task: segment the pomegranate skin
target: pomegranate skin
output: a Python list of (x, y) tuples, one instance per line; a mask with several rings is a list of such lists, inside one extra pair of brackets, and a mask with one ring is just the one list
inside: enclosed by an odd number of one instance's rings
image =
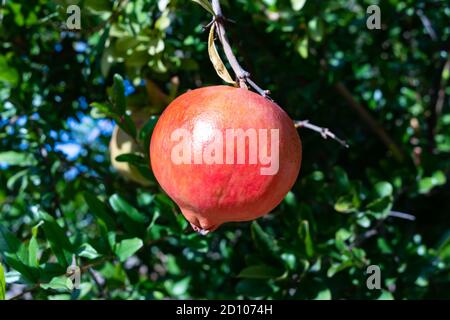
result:
[[(302, 153), (301, 142), (292, 120), (279, 106), (257, 94), (244, 89), (227, 86), (211, 86), (190, 91), (178, 97), (165, 109), (155, 127), (150, 144), (150, 156), (151, 166), (155, 176), (161, 186), (180, 208), (183, 214), (196, 231), (208, 232), (214, 230), (225, 222), (253, 220), (268, 213), (279, 204), (295, 182), (300, 170)], [(225, 163), (226, 155), (226, 129), (255, 129), (257, 133), (259, 129), (278, 129), (279, 139), (279, 167), (275, 174), (263, 175), (261, 169), (269, 167), (258, 159), (257, 163), (249, 164), (249, 139), (245, 139), (245, 163), (237, 164), (238, 142), (234, 143), (234, 161), (230, 164)], [(178, 129), (182, 129), (191, 134), (192, 154), (206, 150), (215, 140), (212, 132), (222, 132), (224, 139), (223, 164), (189, 163), (174, 163), (171, 151), (180, 141), (173, 139), (172, 133)], [(270, 156), (272, 140), (268, 134), (266, 150)]]

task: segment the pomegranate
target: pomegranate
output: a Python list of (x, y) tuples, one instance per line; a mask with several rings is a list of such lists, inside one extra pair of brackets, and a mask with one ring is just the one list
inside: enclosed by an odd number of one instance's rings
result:
[(178, 97), (165, 109), (157, 123), (152, 136), (150, 147), (151, 166), (155, 176), (163, 189), (177, 204), (194, 229), (204, 234), (214, 230), (225, 222), (253, 220), (268, 213), (278, 205), (293, 185), (299, 173), (302, 153), (301, 142), (292, 120), (278, 105), (259, 95), (245, 89), (226, 86), (211, 86), (190, 91)]
[[(117, 125), (114, 128), (109, 145), (110, 159), (112, 165), (117, 171), (121, 175), (127, 179), (137, 183), (143, 186), (150, 186), (150, 181), (141, 175), (138, 169), (134, 166), (127, 162), (120, 162), (116, 160), (116, 157), (123, 154), (134, 153), (140, 153), (140, 149), (137, 143), (125, 132)], [(148, 119), (151, 113), (149, 108), (132, 108), (131, 118), (139, 131), (145, 123), (145, 119)]]

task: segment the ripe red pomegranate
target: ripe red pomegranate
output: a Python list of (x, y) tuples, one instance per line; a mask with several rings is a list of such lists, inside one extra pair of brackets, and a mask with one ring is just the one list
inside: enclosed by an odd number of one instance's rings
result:
[(163, 112), (153, 132), (150, 148), (151, 164), (154, 174), (161, 186), (178, 205), (186, 218), (195, 230), (206, 234), (226, 222), (252, 220), (268, 213), (278, 205), (293, 185), (299, 173), (302, 151), (301, 142), (292, 120), (278, 105), (253, 92), (244, 89), (227, 86), (211, 86), (190, 91), (178, 97)]

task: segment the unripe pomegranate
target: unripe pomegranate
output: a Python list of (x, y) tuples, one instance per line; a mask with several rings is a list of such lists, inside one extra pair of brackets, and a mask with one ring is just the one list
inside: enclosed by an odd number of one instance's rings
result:
[(153, 132), (150, 148), (151, 164), (154, 174), (161, 186), (178, 205), (186, 218), (196, 231), (204, 233), (212, 231), (225, 222), (252, 220), (268, 213), (278, 205), (293, 185), (299, 173), (302, 152), (300, 139), (291, 119), (278, 105), (253, 92), (244, 89), (227, 86), (211, 86), (190, 91), (178, 97), (163, 112)]
[[(134, 153), (140, 153), (140, 149), (137, 143), (125, 132), (117, 125), (116, 125), (113, 130), (109, 146), (111, 164), (117, 171), (121, 175), (127, 179), (137, 183), (143, 186), (150, 186), (150, 181), (143, 176), (136, 167), (127, 162), (120, 162), (116, 160), (116, 157), (123, 154)], [(142, 109), (132, 108), (132, 112), (131, 117), (138, 130), (142, 128), (146, 121), (150, 116), (149, 108), (140, 108)]]

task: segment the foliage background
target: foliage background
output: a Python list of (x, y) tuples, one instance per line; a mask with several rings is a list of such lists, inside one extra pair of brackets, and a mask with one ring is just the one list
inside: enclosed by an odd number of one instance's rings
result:
[[(273, 213), (254, 222), (228, 224), (206, 237), (194, 234), (170, 199), (160, 191), (148, 168), (148, 154), (123, 156), (153, 182), (148, 188), (123, 179), (111, 166), (107, 147), (115, 120), (122, 119), (121, 126), (134, 135), (135, 126), (123, 115), (125, 103), (136, 108), (149, 108), (154, 115), (136, 135), (146, 151), (153, 124), (168, 100), (189, 89), (221, 83), (207, 56), (207, 33), (202, 30), (211, 16), (194, 2), (186, 0), (81, 0), (77, 1), (7, 0), (1, 10), (0, 47), (0, 298), (69, 299), (251, 298), (296, 299), (394, 299), (450, 298), (450, 200), (448, 181), (450, 162), (449, 61), (450, 9), (448, 1), (396, 0), (370, 1), (222, 0), (224, 13), (237, 22), (226, 25), (234, 48), (256, 82), (272, 91), (272, 97), (295, 119), (306, 119), (329, 128), (349, 142), (349, 150), (312, 132), (300, 129), (304, 153), (301, 173), (292, 191)], [(77, 3), (82, 9), (82, 29), (78, 32), (65, 31), (66, 7)], [(382, 290), (367, 290), (365, 269), (372, 263), (381, 266)], [(366, 29), (366, 7), (378, 3), (382, 14), (382, 30)], [(80, 290), (74, 290), (64, 274), (74, 255), (82, 271)], [(399, 211), (415, 217), (414, 221), (397, 217)], [(397, 147), (382, 142), (383, 131)], [(360, 117), (361, 110), (367, 111), (368, 117)]]

